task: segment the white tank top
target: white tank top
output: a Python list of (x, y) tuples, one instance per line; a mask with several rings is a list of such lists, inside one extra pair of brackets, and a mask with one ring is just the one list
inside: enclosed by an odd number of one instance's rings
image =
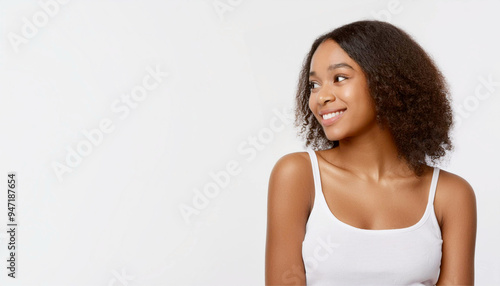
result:
[(440, 228), (435, 215), (433, 203), (440, 168), (434, 167), (427, 206), (423, 217), (415, 224), (407, 228), (373, 230), (363, 229), (352, 226), (337, 219), (329, 209), (322, 191), (318, 161), (315, 153), (312, 149), (308, 148), (314, 176), (315, 192), (314, 204), (307, 222), (305, 237), (302, 244), (302, 255), (306, 273), (307, 286), (322, 285), (435, 285), (439, 276), (442, 252), (442, 240)]

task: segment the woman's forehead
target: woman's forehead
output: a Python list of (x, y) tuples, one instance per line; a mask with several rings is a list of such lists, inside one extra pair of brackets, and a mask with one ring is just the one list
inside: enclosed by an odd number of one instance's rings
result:
[(310, 71), (314, 74), (325, 71), (332, 70), (332, 66), (341, 67), (346, 67), (346, 64), (356, 70), (360, 68), (355, 61), (351, 58), (349, 56), (334, 40), (328, 39), (319, 45), (312, 57), (310, 67)]

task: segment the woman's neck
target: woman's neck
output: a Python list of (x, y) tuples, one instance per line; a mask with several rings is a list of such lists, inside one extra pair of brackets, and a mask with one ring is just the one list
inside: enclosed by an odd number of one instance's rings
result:
[(403, 159), (397, 158), (398, 153), (397, 148), (388, 129), (382, 129), (378, 126), (373, 128), (359, 136), (347, 138), (339, 141), (339, 145), (336, 149), (336, 161), (342, 165), (346, 169), (354, 173), (364, 180), (378, 182), (386, 178), (397, 176), (408, 176), (413, 174)]

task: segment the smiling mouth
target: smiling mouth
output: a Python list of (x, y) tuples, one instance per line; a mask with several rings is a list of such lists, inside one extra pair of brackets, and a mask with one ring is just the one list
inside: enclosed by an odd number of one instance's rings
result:
[(322, 127), (327, 127), (335, 123), (342, 118), (346, 111), (346, 109), (342, 110), (322, 115), (321, 118), (322, 118), (321, 123), (324, 126)]
[(322, 115), (322, 117), (325, 121), (326, 120), (337, 117), (340, 115), (342, 115), (346, 109), (342, 110), (335, 112), (330, 113)]

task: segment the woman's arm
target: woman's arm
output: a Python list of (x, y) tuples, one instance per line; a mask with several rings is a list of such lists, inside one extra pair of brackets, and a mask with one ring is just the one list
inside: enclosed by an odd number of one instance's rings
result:
[(462, 178), (454, 174), (443, 171), (442, 184), (438, 182), (439, 194), (436, 192), (436, 199), (442, 207), (442, 214), (441, 229), (443, 241), (442, 250), (442, 256), (440, 276), (436, 285), (474, 285), (474, 262), (477, 220), (476, 199), (474, 191), (468, 182)]
[(270, 175), (268, 195), (267, 226), (265, 264), (265, 285), (306, 285), (305, 270), (302, 258), (302, 244), (305, 233), (305, 227), (309, 214), (311, 203), (311, 190), (315, 190), (310, 161), (304, 154), (292, 153), (279, 158)]

